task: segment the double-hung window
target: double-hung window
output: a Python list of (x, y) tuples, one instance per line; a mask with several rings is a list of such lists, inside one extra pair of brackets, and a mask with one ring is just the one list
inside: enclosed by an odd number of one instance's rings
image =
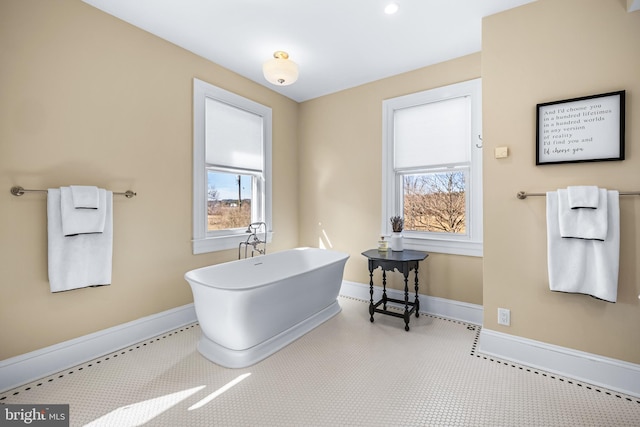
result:
[(382, 234), (391, 234), (389, 217), (402, 216), (404, 220), (404, 248), (436, 252), (476, 256), (482, 256), (482, 181), (481, 118), (481, 79), (468, 81), (383, 101), (383, 191)]
[(236, 248), (241, 241), (245, 240), (247, 227), (253, 222), (265, 222), (270, 236), (271, 230), (271, 123), (272, 112), (270, 108), (194, 78), (194, 123), (193, 212), (193, 253), (201, 253)]

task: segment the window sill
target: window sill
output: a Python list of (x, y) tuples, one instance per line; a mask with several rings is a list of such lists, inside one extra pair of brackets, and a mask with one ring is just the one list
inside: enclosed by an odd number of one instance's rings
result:
[(403, 240), (403, 247), (407, 249), (420, 250), (433, 253), (440, 253), (457, 255), (481, 257), (483, 256), (483, 244), (480, 242), (456, 241), (429, 239), (411, 238), (405, 236)]
[[(201, 239), (195, 239), (192, 241), (193, 247), (193, 254), (199, 254), (234, 249), (238, 249), (240, 242), (246, 242), (248, 234), (231, 234), (233, 235), (228, 235), (212, 237), (208, 237)], [(273, 232), (267, 232), (267, 243), (271, 243)]]

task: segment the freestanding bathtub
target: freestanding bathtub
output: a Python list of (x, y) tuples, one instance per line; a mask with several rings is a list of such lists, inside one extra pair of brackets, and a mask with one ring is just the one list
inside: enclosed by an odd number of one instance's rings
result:
[(329, 250), (310, 248), (299, 248), (196, 269), (186, 273), (185, 277), (192, 289), (196, 314), (202, 332), (197, 348), (202, 355), (215, 363), (228, 368), (243, 368), (259, 362), (339, 313), (341, 308), (337, 300), (348, 254)]

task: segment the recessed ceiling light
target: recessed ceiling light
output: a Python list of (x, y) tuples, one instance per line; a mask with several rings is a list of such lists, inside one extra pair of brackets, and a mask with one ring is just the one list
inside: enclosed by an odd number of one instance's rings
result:
[(391, 3), (387, 5), (384, 10), (384, 13), (390, 15), (394, 14), (398, 11), (399, 7), (397, 3)]

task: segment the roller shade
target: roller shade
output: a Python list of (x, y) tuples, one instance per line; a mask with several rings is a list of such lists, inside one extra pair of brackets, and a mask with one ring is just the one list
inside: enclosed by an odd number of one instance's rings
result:
[(206, 161), (207, 165), (262, 172), (263, 168), (263, 120), (262, 116), (244, 110), (211, 98), (205, 98), (205, 114), (206, 120), (205, 127)]
[(402, 109), (394, 110), (394, 170), (404, 170), (422, 167), (465, 163), (470, 161), (470, 128), (471, 100), (470, 96), (464, 96)]

